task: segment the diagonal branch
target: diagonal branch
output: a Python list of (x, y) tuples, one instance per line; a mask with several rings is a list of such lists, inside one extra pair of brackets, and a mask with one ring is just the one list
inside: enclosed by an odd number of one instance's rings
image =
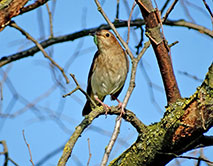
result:
[[(73, 148), (78, 139), (86, 128), (92, 123), (95, 118), (97, 118), (101, 115), (105, 115), (105, 111), (102, 106), (101, 107), (97, 107), (88, 115), (85, 118), (76, 128), (74, 132), (66, 144), (64, 148), (63, 153), (59, 161), (58, 162), (58, 166), (65, 166), (66, 164), (66, 163), (71, 155)], [(130, 122), (136, 129), (139, 132), (144, 132), (147, 130), (146, 125), (145, 125), (137, 118), (133, 112), (126, 110), (126, 112), (124, 116), (123, 117), (126, 121)], [(111, 108), (108, 112), (108, 114), (112, 115), (113, 114), (120, 115), (120, 110), (116, 107), (111, 107)]]
[(25, 31), (14, 22), (10, 22), (10, 24), (9, 25), (14, 28), (20, 31), (26, 38), (30, 40), (34, 43), (35, 43), (36, 46), (40, 49), (43, 54), (45, 58), (49, 59), (51, 63), (59, 69), (64, 77), (67, 83), (69, 83), (69, 80), (66, 75), (62, 67), (61, 67), (49, 56), (48, 55), (44, 49), (40, 43), (39, 45), (39, 42), (33, 38), (30, 34)]
[(37, 0), (37, 1), (25, 7), (24, 7), (20, 10), (20, 14), (24, 14), (25, 13), (33, 10), (41, 6), (50, 0)]

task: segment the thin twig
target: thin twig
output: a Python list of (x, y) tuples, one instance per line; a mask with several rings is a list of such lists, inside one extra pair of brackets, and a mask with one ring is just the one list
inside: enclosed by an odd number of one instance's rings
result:
[(127, 46), (129, 42), (130, 28), (130, 23), (132, 15), (133, 12), (136, 5), (136, 3), (134, 0), (132, 7), (129, 17), (128, 22), (128, 29), (127, 42), (126, 40)]
[(116, 11), (116, 15), (115, 20), (119, 20), (119, 12), (120, 0), (117, 0)]
[(205, 6), (212, 18), (213, 18), (213, 13), (212, 13), (210, 8), (206, 2), (207, 1), (203, 0), (203, 2)]
[(8, 154), (8, 150), (7, 145), (5, 140), (1, 140), (3, 141), (0, 141), (0, 145), (1, 143), (3, 147), (3, 152), (0, 152), (0, 154), (4, 154), (5, 157), (4, 164), (3, 166), (7, 166), (8, 164), (9, 157)]
[(169, 49), (170, 48), (179, 43), (179, 41), (176, 41), (170, 44), (168, 44)]
[(162, 20), (162, 23), (164, 23), (167, 19), (169, 15), (174, 8), (178, 1), (179, 0), (174, 0), (174, 1), (167, 11)]
[(70, 75), (74, 81), (77, 87), (75, 89), (68, 93), (62, 96), (62, 97), (66, 97), (69, 96), (76, 91), (79, 90), (88, 98), (86, 99), (89, 99), (94, 106), (98, 106), (97, 105), (86, 92), (82, 89), (77, 80), (78, 79), (76, 79), (74, 74), (70, 74)]
[(196, 81), (201, 82), (204, 80), (197, 77), (197, 76), (192, 74), (185, 71), (178, 71), (179, 74), (185, 75), (185, 76), (195, 80)]
[(210, 8), (206, 2), (207, 1), (203, 0), (203, 2), (211, 17), (212, 27), (213, 25), (213, 13), (212, 13)]
[(87, 166), (89, 166), (89, 164), (91, 159), (92, 153), (91, 155), (90, 143), (90, 139), (88, 137), (87, 142), (88, 140), (88, 146), (89, 154), (89, 158), (87, 164)]
[(167, 0), (164, 4), (161, 10), (160, 10), (162, 14), (166, 8), (171, 0)]
[(101, 166), (105, 166), (107, 163), (109, 156), (110, 152), (111, 152), (114, 145), (118, 137), (119, 131), (120, 133), (120, 128), (122, 120), (122, 117), (121, 119), (119, 115), (116, 119), (116, 121), (113, 133), (109, 142), (106, 149), (105, 148), (105, 152), (101, 163)]
[(24, 134), (24, 130), (22, 130), (22, 132), (25, 144), (26, 144), (29, 152), (30, 158), (30, 162), (31, 162), (33, 166), (35, 166), (33, 162), (32, 157), (30, 146), (27, 142), (27, 141)]
[(134, 58), (132, 61), (132, 66), (130, 79), (130, 83), (126, 94), (123, 102), (123, 105), (126, 106), (131, 95), (135, 87), (135, 86), (136, 70), (139, 62), (142, 57), (146, 51), (149, 47), (150, 45), (150, 41), (149, 41), (145, 43), (144, 46), (144, 47), (137, 57), (138, 58)]
[(49, 56), (48, 55), (40, 43), (36, 40), (28, 33), (25, 31), (14, 22), (11, 22), (9, 25), (14, 28), (20, 31), (25, 37), (33, 42), (40, 50), (43, 54), (45, 58), (49, 59), (53, 65), (54, 65), (60, 70), (64, 77), (66, 81), (66, 83), (69, 83), (69, 80), (66, 75), (63, 69), (64, 68), (62, 68)]
[(53, 30), (53, 25), (52, 14), (49, 8), (48, 2), (47, 4), (46, 2), (46, 6), (48, 13), (49, 18), (50, 30), (50, 38), (53, 38), (54, 37)]
[[(80, 31), (62, 36), (55, 37), (51, 39), (47, 39), (39, 43), (44, 48), (46, 48), (50, 46), (55, 44), (69, 41), (73, 41), (80, 38), (87, 36), (92, 33), (96, 31), (101, 28), (107, 29), (111, 29), (109, 25), (105, 24), (102, 25), (98, 27), (88, 29), (84, 29)], [(184, 27), (195, 30), (212, 38), (213, 38), (213, 31), (210, 30), (202, 26), (192, 23), (186, 21), (182, 19), (180, 20), (167, 20), (165, 23), (164, 21), (164, 25), (175, 26)], [(35, 47), (32, 47), (23, 51), (15, 53), (10, 55), (4, 56), (0, 59), (0, 67), (20, 59), (32, 56), (40, 50), (37, 46), (33, 46)], [(144, 20), (140, 19), (136, 19), (138, 20), (132, 20), (130, 23), (131, 26), (139, 27), (143, 25), (144, 25)], [(117, 22), (114, 22), (114, 24), (116, 28), (127, 27), (127, 21), (121, 21)]]
[(130, 57), (132, 60), (134, 57), (127, 44), (122, 38), (118, 32), (117, 31), (114, 25), (109, 19), (106, 15), (101, 6), (98, 0), (95, 0), (95, 2), (98, 8), (98, 10), (102, 15), (109, 25), (119, 40), (125, 49), (127, 53)]
[(186, 156), (177, 155), (173, 153), (164, 153), (171, 156), (174, 156), (176, 158), (182, 158), (187, 159), (200, 160), (204, 161), (210, 164), (213, 164), (213, 162), (201, 157), (198, 157)]
[[(64, 148), (63, 153), (59, 161), (58, 162), (58, 166), (65, 166), (67, 161), (71, 155), (73, 148), (76, 142), (86, 128), (92, 123), (94, 119), (101, 115), (105, 115), (105, 110), (102, 105), (101, 107), (97, 107), (88, 115), (84, 119), (76, 128), (74, 132), (67, 142)], [(128, 110), (125, 111), (127, 112), (123, 116), (124, 119), (129, 122), (136, 128), (137, 132), (142, 133), (147, 131), (147, 127), (136, 117), (134, 113)], [(120, 115), (120, 110), (116, 107), (110, 107), (112, 108), (108, 111), (108, 115)]]

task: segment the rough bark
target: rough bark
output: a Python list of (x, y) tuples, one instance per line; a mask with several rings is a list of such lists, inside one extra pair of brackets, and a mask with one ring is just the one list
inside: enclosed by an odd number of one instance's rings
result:
[(213, 65), (211, 65), (209, 69), (208, 73), (204, 81), (200, 87), (198, 87), (196, 92), (189, 98), (179, 99), (174, 103), (167, 106), (166, 111), (163, 117), (160, 122), (153, 124), (148, 126), (146, 132), (140, 133), (135, 143), (118, 157), (109, 164), (112, 166), (122, 166), (129, 165), (127, 166), (135, 165), (151, 166), (155, 165), (162, 166), (166, 164), (173, 159), (177, 155), (181, 154), (197, 147), (202, 143), (203, 135), (206, 132), (212, 127), (213, 123)]
[(2, 31), (7, 24), (9, 24), (10, 21), (12, 17), (16, 16), (20, 13), (20, 9), (29, 1), (27, 0), (5, 0), (0, 3), (0, 31)]
[(166, 92), (167, 100), (168, 104), (171, 103), (175, 102), (178, 98), (182, 98), (181, 97), (179, 90), (174, 73), (171, 60), (170, 49), (167, 44), (167, 42), (163, 33), (162, 28), (162, 24), (159, 11), (156, 9), (154, 9), (150, 0), (136, 0), (137, 3), (140, 8), (143, 17), (145, 21), (146, 29), (146, 34), (150, 40), (151, 43), (156, 56), (161, 74), (163, 80), (164, 86)]

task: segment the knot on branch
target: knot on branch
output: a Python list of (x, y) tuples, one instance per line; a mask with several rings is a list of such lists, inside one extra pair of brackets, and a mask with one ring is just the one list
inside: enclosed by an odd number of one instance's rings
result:
[(156, 44), (154, 45), (159, 45), (163, 40), (164, 38), (162, 33), (160, 32), (161, 26), (159, 23), (157, 26), (152, 28), (148, 28), (146, 29), (146, 33), (145, 33), (148, 38), (154, 43)]

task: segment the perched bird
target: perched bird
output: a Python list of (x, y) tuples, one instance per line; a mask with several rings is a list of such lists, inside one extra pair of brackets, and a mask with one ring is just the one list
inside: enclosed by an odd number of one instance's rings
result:
[[(106, 30), (100, 30), (95, 33), (94, 40), (98, 48), (98, 50), (95, 54), (89, 73), (88, 77), (87, 94), (94, 100), (97, 105), (103, 104), (102, 100), (103, 101), (107, 95), (111, 95), (111, 99), (116, 100), (121, 91), (123, 87), (128, 73), (129, 63), (126, 55), (124, 51), (115, 37), (110, 31)], [(94, 106), (88, 98), (83, 110), (82, 115), (84, 116), (90, 113)]]

